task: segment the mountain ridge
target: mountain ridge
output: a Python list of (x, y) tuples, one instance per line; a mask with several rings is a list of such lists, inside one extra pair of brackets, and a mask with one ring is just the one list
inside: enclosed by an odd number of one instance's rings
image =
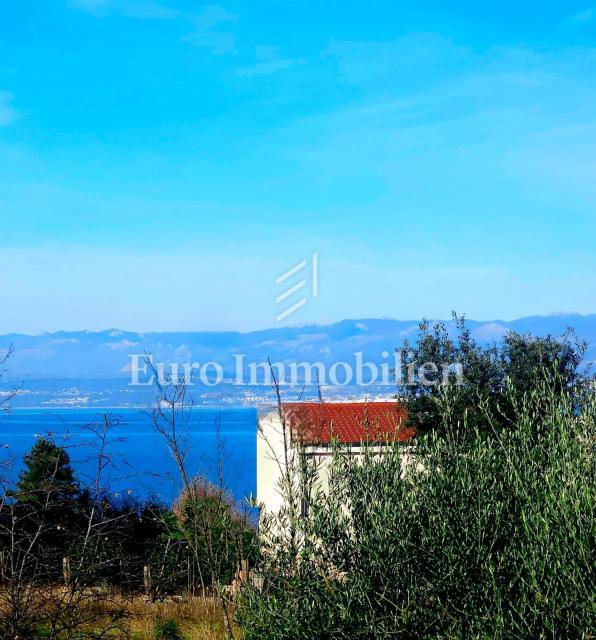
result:
[[(349, 318), (327, 323), (308, 323), (243, 331), (229, 330), (220, 331), (216, 330), (139, 331), (114, 327), (96, 330), (82, 329), (47, 331), (35, 334), (16, 332), (11, 332), (0, 334), (0, 340), (13, 336), (31, 338), (53, 336), (65, 334), (86, 334), (90, 335), (133, 334), (141, 336), (156, 335), (210, 334), (247, 335), (263, 332), (274, 331), (294, 330), (318, 327), (329, 327), (347, 323), (370, 322), (382, 322), (416, 324), (420, 323), (421, 319), (403, 319), (381, 316), (382, 317)], [(500, 318), (496, 318), (481, 320), (466, 318), (467, 323), (485, 324), (496, 323), (507, 325), (537, 319), (547, 320), (551, 319), (558, 320), (563, 318), (578, 319), (588, 319), (596, 321), (596, 313), (588, 314), (582, 314), (575, 312), (562, 312), (559, 311), (541, 315), (537, 314), (510, 320), (504, 320)], [(448, 320), (436, 318), (424, 318), (431, 323), (438, 322), (449, 323), (453, 322), (452, 317)]]
[[(73, 379), (126, 378), (131, 354), (152, 353), (157, 361), (188, 362), (214, 360), (221, 363), (224, 368), (232, 366), (234, 354), (244, 354), (248, 361), (260, 362), (269, 359), (281, 361), (331, 362), (352, 358), (355, 352), (362, 351), (364, 357), (372, 361), (379, 361), (382, 352), (399, 348), (405, 339), (414, 340), (420, 321), (388, 318), (352, 318), (328, 324), (310, 324), (267, 328), (247, 332), (231, 331), (201, 331), (137, 332), (112, 328), (99, 331), (84, 330), (47, 332), (36, 335), (9, 333), (0, 336), (0, 351), (12, 344), (14, 352), (6, 366), (9, 379), (29, 379), (66, 378)], [(534, 315), (509, 321), (497, 320), (466, 320), (473, 336), (483, 344), (499, 341), (509, 330), (538, 335), (559, 335), (571, 326), (588, 345), (586, 361), (596, 361), (596, 314)], [(456, 330), (454, 320), (444, 320), (449, 332)]]

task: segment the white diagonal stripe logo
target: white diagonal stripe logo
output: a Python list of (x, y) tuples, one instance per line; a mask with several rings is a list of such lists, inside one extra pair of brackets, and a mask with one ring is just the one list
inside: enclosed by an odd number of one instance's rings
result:
[[(308, 280), (306, 277), (290, 286), (276, 297), (276, 304), (279, 304), (286, 300), (299, 291), (305, 288)], [(307, 268), (309, 263), (306, 259), (299, 262), (276, 278), (276, 284), (279, 285), (285, 282), (289, 279)], [(318, 295), (318, 253), (314, 252), (310, 260), (311, 270), (311, 297), (316, 298)], [(276, 316), (275, 321), (279, 322), (292, 314), (305, 305), (308, 297), (304, 296)]]

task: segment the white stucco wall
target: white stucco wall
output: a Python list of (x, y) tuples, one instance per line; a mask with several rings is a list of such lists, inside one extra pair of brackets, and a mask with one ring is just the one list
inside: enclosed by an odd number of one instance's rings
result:
[(283, 430), (277, 410), (273, 410), (259, 416), (259, 422), (257, 432), (257, 502), (270, 512), (276, 512), (281, 506), (283, 501), (280, 492), (279, 485), (285, 465)]
[[(283, 428), (277, 410), (272, 410), (259, 416), (259, 424), (257, 432), (257, 502), (269, 513), (276, 513), (283, 504), (283, 499), (280, 489), (280, 480), (285, 469), (285, 462)], [(331, 450), (329, 446), (307, 447), (306, 452), (314, 457), (318, 470), (318, 485), (325, 491), (328, 481), (328, 467), (331, 461)], [(416, 464), (413, 446), (404, 445), (402, 457), (402, 469), (404, 473), (414, 464), (419, 471), (424, 467), (418, 461)], [(345, 454), (357, 457), (362, 456), (362, 450), (360, 446), (346, 447)], [(288, 433), (288, 457), (291, 462), (293, 452), (290, 445)], [(375, 447), (380, 453), (383, 446)]]

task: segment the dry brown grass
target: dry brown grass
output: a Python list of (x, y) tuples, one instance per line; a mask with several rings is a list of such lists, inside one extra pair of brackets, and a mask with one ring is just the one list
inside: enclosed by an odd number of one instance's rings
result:
[[(225, 636), (222, 621), (221, 610), (213, 598), (192, 598), (182, 597), (169, 599), (163, 602), (148, 602), (141, 598), (137, 598), (129, 602), (127, 606), (131, 635), (135, 640), (152, 640), (152, 634), (155, 622), (160, 619), (174, 619), (179, 625), (180, 629), (188, 640), (222, 640)], [(235, 638), (240, 635), (236, 631)]]
[[(154, 640), (154, 626), (157, 621), (170, 619), (176, 621), (185, 640), (221, 640), (225, 639), (221, 610), (215, 598), (205, 597), (172, 596), (161, 602), (148, 602), (145, 596), (125, 597), (112, 590), (92, 589), (80, 604), (84, 618), (89, 621), (78, 627), (80, 633), (105, 631), (105, 638), (128, 640)], [(44, 630), (48, 626), (42, 621), (45, 617), (43, 610), (49, 616), (54, 600), (64, 588), (62, 587), (35, 590), (39, 596), (34, 599), (39, 602), (36, 608), (40, 633), (38, 637), (45, 637)], [(241, 635), (238, 629), (234, 629), (234, 638), (239, 639)], [(0, 605), (0, 615), (6, 615), (4, 610)]]

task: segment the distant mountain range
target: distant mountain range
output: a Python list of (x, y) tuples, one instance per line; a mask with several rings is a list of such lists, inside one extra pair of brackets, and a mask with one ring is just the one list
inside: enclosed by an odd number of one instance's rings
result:
[[(96, 332), (81, 331), (45, 333), (40, 335), (7, 334), (0, 336), (0, 350), (12, 344), (14, 352), (7, 366), (7, 381), (60, 380), (85, 381), (110, 379), (122, 381), (129, 378), (130, 354), (152, 353), (156, 361), (195, 362), (218, 361), (227, 372), (234, 369), (234, 354), (245, 354), (247, 361), (259, 362), (267, 360), (289, 362), (300, 361), (329, 363), (352, 358), (354, 353), (361, 351), (366, 360), (381, 361), (381, 353), (401, 346), (404, 339), (415, 341), (419, 321), (365, 318), (338, 322), (333, 324), (274, 328), (244, 333), (236, 332), (159, 332), (139, 333), (114, 329)], [(511, 321), (468, 321), (473, 335), (481, 343), (499, 341), (509, 330), (543, 336), (547, 334), (559, 335), (572, 326), (580, 337), (588, 342), (586, 361), (596, 362), (596, 315), (557, 314), (546, 316), (533, 316)], [(455, 331), (454, 322), (447, 321), (448, 330)]]

